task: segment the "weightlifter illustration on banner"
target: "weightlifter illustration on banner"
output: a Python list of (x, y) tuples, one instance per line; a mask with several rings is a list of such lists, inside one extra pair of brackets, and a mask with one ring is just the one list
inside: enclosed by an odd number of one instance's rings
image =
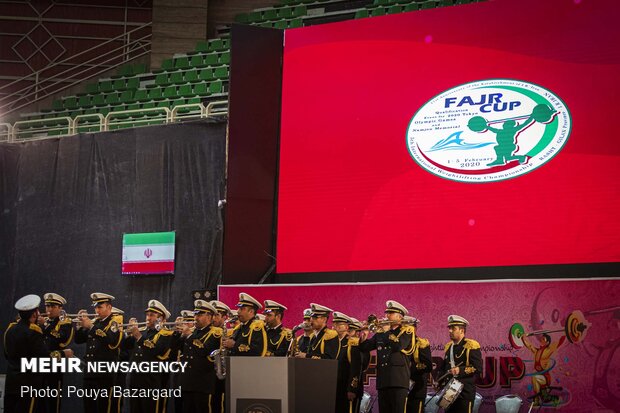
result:
[[(519, 148), (517, 144), (517, 137), (519, 133), (531, 125), (536, 122), (544, 123), (548, 123), (552, 121), (557, 113), (552, 110), (547, 104), (538, 104), (533, 109), (531, 115), (492, 121), (488, 121), (479, 115), (471, 118), (468, 123), (468, 128), (474, 132), (481, 133), (488, 130), (496, 134), (496, 138), (497, 144), (494, 148), (497, 158), (486, 166), (504, 165), (513, 160), (517, 160), (520, 164), (527, 163), (528, 157), (524, 155), (515, 155)], [(496, 123), (503, 123), (501, 129), (489, 126)], [(527, 119), (519, 125), (516, 121), (520, 119)]]

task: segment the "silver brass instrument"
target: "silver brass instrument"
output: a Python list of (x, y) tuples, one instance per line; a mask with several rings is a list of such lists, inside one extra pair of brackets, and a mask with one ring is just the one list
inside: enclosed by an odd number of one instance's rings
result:
[[(83, 316), (86, 317), (96, 317), (97, 315), (98, 314), (84, 313), (79, 313), (73, 314), (67, 313), (63, 310), (61, 310), (58, 319), (63, 322), (66, 318), (72, 318), (73, 323), (74, 322), (79, 322), (80, 320), (79, 318)], [(41, 318), (42, 317), (49, 317), (49, 312), (40, 313)]]
[(214, 368), (218, 379), (223, 380), (226, 378), (227, 370), (226, 358), (228, 355), (228, 349), (225, 348), (223, 344), (225, 339), (227, 339), (227, 332), (225, 324), (222, 328), (222, 335), (220, 344), (220, 348), (211, 352), (210, 356), (214, 359)]
[(376, 315), (370, 314), (367, 319), (367, 326), (370, 331), (374, 333), (381, 330), (385, 326), (393, 324), (399, 324), (403, 326), (409, 325), (414, 326), (418, 326), (419, 320), (413, 317), (408, 317), (404, 318), (399, 322), (395, 323), (395, 322), (384, 318), (379, 320)]
[[(117, 324), (115, 325), (118, 327), (124, 327), (139, 326), (146, 325), (149, 323), (145, 322), (137, 322), (133, 323), (129, 322), (131, 323)], [(156, 322), (156, 326), (158, 325)]]
[(97, 314), (85, 313), (84, 311), (84, 313), (80, 313), (72, 314), (66, 313), (62, 314), (61, 312), (61, 316), (74, 318), (79, 317), (83, 317), (81, 316), (88, 317), (94, 317), (99, 315)]

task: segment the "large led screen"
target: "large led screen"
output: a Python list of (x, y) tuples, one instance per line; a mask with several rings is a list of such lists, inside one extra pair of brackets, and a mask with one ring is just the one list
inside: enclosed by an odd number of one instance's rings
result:
[(277, 272), (289, 273), (620, 262), (620, 139), (617, 135), (620, 64), (620, 30), (617, 22), (620, 6), (615, 0), (582, 1), (570, 0), (496, 0), (295, 29), (285, 32), (277, 226)]

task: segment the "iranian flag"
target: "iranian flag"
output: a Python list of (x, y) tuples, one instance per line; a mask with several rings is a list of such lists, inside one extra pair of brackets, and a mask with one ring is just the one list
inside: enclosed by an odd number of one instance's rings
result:
[(161, 232), (157, 233), (123, 234), (123, 247), (122, 274), (174, 274), (175, 237), (175, 232)]

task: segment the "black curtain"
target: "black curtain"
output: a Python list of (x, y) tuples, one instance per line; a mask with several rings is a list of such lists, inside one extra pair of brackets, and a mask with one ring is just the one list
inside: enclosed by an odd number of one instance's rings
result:
[[(202, 121), (180, 124), (74, 136), (15, 144), (0, 144), (0, 306), (1, 332), (15, 316), (14, 302), (23, 295), (56, 292), (68, 299), (67, 312), (76, 312), (81, 308), (91, 309), (90, 293), (98, 291), (115, 295), (114, 305), (125, 311), (125, 320), (132, 316), (142, 320), (147, 301), (152, 298), (160, 300), (176, 316), (180, 310), (193, 308), (192, 289), (215, 289), (221, 276), (222, 218), (217, 203), (223, 197), (225, 161), (226, 124)], [(176, 262), (175, 275), (121, 276), (122, 233), (160, 232), (176, 230)], [(6, 372), (6, 361), (1, 357), (0, 372)]]

